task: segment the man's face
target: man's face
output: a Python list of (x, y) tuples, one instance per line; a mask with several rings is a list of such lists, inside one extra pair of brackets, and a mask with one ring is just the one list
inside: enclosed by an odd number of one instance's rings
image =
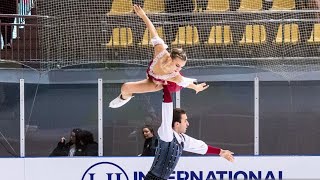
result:
[(189, 123), (187, 119), (187, 115), (186, 114), (182, 114), (181, 117), (181, 123), (177, 123), (176, 122), (177, 126), (178, 133), (186, 133), (187, 129), (189, 125)]

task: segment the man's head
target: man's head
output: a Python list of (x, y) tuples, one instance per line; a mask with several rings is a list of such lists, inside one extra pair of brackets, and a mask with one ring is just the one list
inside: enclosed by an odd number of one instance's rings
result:
[(187, 129), (188, 125), (189, 127), (189, 122), (188, 122), (186, 113), (183, 109), (177, 108), (176, 107), (173, 111), (173, 117), (172, 126), (173, 130), (174, 130), (178, 133), (185, 133)]
[(78, 135), (81, 144), (83, 145), (87, 145), (93, 143), (94, 143), (94, 139), (93, 134), (89, 131), (85, 130), (81, 130), (83, 131), (80, 131), (79, 136)]

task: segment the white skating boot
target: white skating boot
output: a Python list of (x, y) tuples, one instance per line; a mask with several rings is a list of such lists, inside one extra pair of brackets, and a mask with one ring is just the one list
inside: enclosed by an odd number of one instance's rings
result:
[(122, 106), (128, 102), (129, 101), (131, 101), (129, 100), (135, 96), (132, 96), (124, 100), (121, 98), (120, 99), (121, 93), (120, 95), (109, 103), (109, 107), (112, 108), (118, 108)]

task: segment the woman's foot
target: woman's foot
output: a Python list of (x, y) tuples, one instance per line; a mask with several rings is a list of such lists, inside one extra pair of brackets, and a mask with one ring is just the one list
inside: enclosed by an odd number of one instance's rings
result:
[(122, 106), (128, 102), (128, 100), (129, 102), (131, 98), (135, 96), (131, 96), (126, 99), (123, 99), (121, 93), (120, 95), (109, 103), (109, 107), (112, 108), (118, 108)]

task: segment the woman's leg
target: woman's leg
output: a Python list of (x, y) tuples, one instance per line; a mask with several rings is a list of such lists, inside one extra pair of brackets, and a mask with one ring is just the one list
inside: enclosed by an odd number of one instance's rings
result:
[(153, 92), (158, 91), (162, 89), (162, 85), (158, 85), (153, 82), (154, 81), (147, 79), (145, 79), (140, 81), (134, 82), (128, 82), (122, 85), (121, 90), (122, 99), (126, 99), (130, 97), (135, 93), (142, 93)]
[(122, 106), (127, 103), (131, 99), (133, 94), (136, 93), (142, 93), (153, 92), (158, 91), (162, 89), (162, 85), (158, 85), (148, 79), (145, 79), (145, 80), (134, 82), (129, 82), (122, 85), (121, 90), (121, 96), (119, 96), (113, 100), (109, 103), (109, 107), (114, 108), (118, 108)]

